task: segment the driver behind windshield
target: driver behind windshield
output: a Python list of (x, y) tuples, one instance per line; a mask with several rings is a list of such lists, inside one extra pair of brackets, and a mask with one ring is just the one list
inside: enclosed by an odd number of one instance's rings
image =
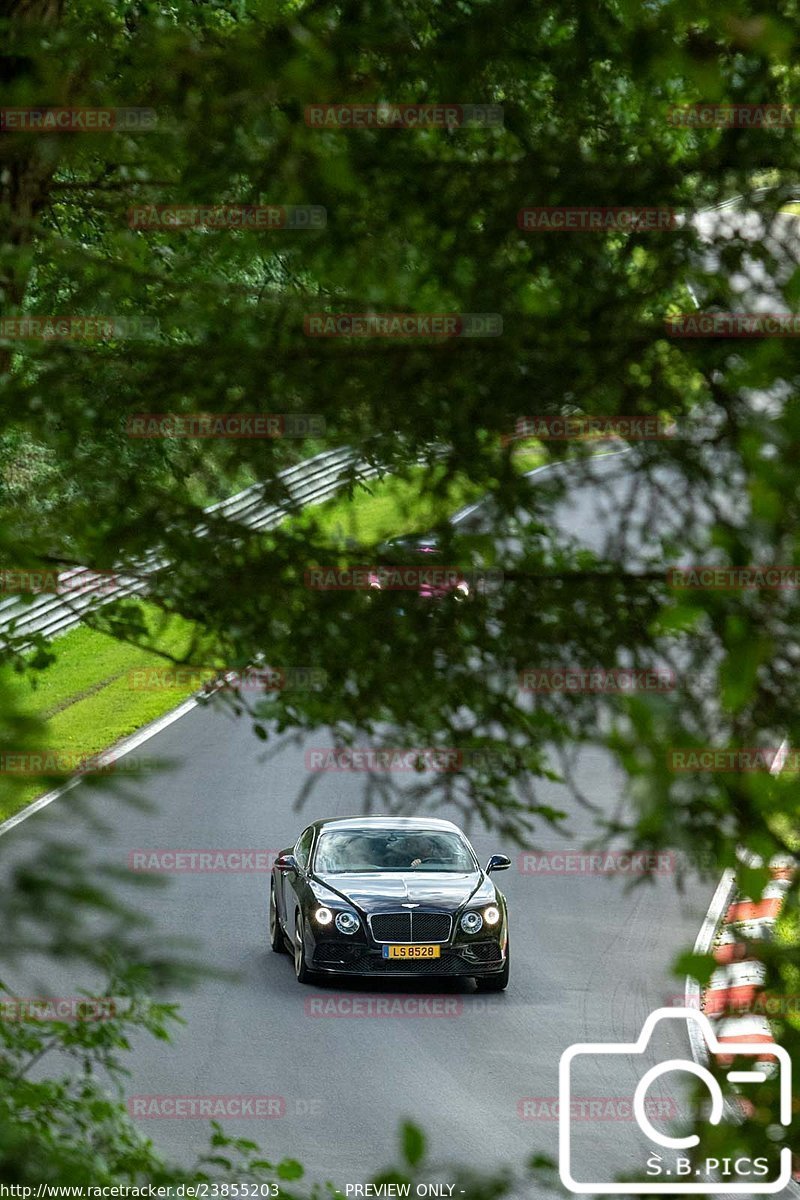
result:
[(409, 840), (409, 846), (407, 853), (412, 855), (409, 867), (414, 868), (424, 865), (431, 865), (440, 864), (444, 861), (436, 844), (431, 838), (419, 837)]
[(316, 868), (320, 873), (340, 873), (364, 871), (403, 871), (420, 868), (436, 871), (470, 871), (474, 866), (462, 842), (449, 834), (439, 836), (414, 833), (370, 834), (331, 831), (323, 834), (317, 851)]

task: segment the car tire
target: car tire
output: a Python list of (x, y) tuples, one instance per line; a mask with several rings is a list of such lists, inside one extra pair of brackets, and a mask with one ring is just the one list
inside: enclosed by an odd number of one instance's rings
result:
[(284, 935), (278, 919), (274, 885), (274, 881), (271, 881), (270, 889), (269, 910), (269, 940), (272, 951), (278, 954), (283, 954), (287, 953), (287, 947)]
[(295, 934), (294, 957), (295, 973), (298, 983), (303, 984), (313, 983), (315, 977), (313, 972), (306, 966), (305, 951), (305, 941), (304, 924), (302, 916), (298, 911), (295, 922)]
[(476, 987), (479, 992), (497, 992), (504, 991), (507, 987), (509, 982), (510, 962), (509, 949), (507, 945), (506, 952), (506, 960), (503, 970), (499, 974), (490, 976), (476, 978)]

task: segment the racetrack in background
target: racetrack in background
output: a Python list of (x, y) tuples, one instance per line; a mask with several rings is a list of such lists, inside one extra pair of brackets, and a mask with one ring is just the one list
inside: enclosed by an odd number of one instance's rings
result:
[[(223, 1122), (230, 1133), (255, 1138), (269, 1158), (298, 1157), (316, 1178), (355, 1183), (394, 1156), (398, 1120), (411, 1117), (429, 1133), (432, 1157), (487, 1167), (522, 1164), (537, 1149), (557, 1156), (557, 1122), (521, 1119), (520, 1104), (529, 1098), (555, 1099), (560, 1053), (575, 1041), (631, 1041), (649, 1013), (682, 990), (669, 968), (678, 951), (692, 945), (715, 885), (694, 881), (681, 897), (670, 874), (631, 890), (625, 878), (520, 871), (518, 849), (481, 830), (469, 831), (482, 862), (494, 851), (509, 853), (515, 866), (496, 880), (510, 901), (512, 981), (505, 995), (477, 995), (470, 984), (363, 982), (299, 987), (289, 959), (272, 954), (267, 943), (267, 874), (176, 874), (168, 889), (136, 894), (136, 902), (166, 935), (194, 938), (206, 963), (235, 973), (236, 978), (209, 979), (180, 998), (188, 1026), (177, 1031), (171, 1048), (139, 1036), (132, 1052), (129, 1094), (254, 1094), (284, 1097), (286, 1114), (275, 1120), (244, 1119)], [(45, 833), (86, 848), (88, 876), (94, 860), (124, 865), (134, 848), (244, 848), (278, 850), (292, 843), (304, 825), (319, 817), (353, 815), (362, 809), (364, 778), (353, 772), (323, 775), (301, 813), (293, 808), (305, 775), (304, 745), (285, 735), (267, 755), (247, 723), (212, 704), (195, 709), (147, 742), (145, 751), (175, 764), (130, 785), (157, 808), (147, 813), (96, 790), (86, 805), (106, 817), (113, 830), (99, 843), (70, 803), (70, 793), (12, 830), (2, 841), (2, 869), (27, 856), (29, 838)], [(312, 1016), (306, 1010), (310, 997), (374, 996), (455, 998), (457, 1012), (446, 1016)], [(610, 1178), (634, 1167), (632, 1122), (589, 1121), (586, 1128), (598, 1171)], [(576, 759), (577, 780), (605, 813), (616, 809), (625, 781), (604, 753), (585, 749)], [(141, 1124), (162, 1151), (187, 1163), (206, 1146), (207, 1121), (156, 1119)], [(542, 828), (539, 850), (576, 849), (595, 835), (592, 819), (558, 784), (542, 783), (539, 799), (568, 811), (568, 840)], [(588, 481), (573, 490), (562, 509), (568, 531), (594, 545), (601, 536), (596, 493)], [(23, 994), (69, 995), (86, 981), (33, 961), (9, 981)], [(630, 1097), (637, 1078), (635, 1063), (622, 1061), (597, 1083), (606, 1098)], [(613, 455), (595, 464), (620, 502), (626, 503), (630, 479), (626, 455)], [(690, 1054), (685, 1027), (672, 1032), (668, 1049), (679, 1058)], [(326, 744), (317, 734), (306, 745)]]

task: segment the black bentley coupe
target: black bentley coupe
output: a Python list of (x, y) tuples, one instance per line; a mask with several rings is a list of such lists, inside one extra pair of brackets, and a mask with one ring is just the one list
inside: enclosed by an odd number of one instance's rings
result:
[(510, 858), (495, 853), (483, 869), (465, 835), (452, 822), (431, 818), (364, 817), (316, 821), (302, 832), (295, 845), (278, 855), (272, 871), (269, 913), (269, 938), (275, 953), (292, 952), (298, 982), (311, 982), (315, 975), (402, 976), (472, 976), (481, 991), (502, 991), (510, 980), (507, 902), (489, 876), (510, 866)]

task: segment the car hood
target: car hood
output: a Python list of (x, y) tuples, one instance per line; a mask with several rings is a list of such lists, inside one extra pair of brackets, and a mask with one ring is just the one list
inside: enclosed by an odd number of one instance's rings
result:
[(319, 875), (315, 878), (326, 888), (366, 912), (396, 910), (406, 903), (455, 910), (468, 901), (476, 891), (482, 900), (491, 901), (495, 895), (493, 884), (479, 871), (464, 873), (425, 872), (416, 870), (409, 872), (377, 872), (344, 874)]

